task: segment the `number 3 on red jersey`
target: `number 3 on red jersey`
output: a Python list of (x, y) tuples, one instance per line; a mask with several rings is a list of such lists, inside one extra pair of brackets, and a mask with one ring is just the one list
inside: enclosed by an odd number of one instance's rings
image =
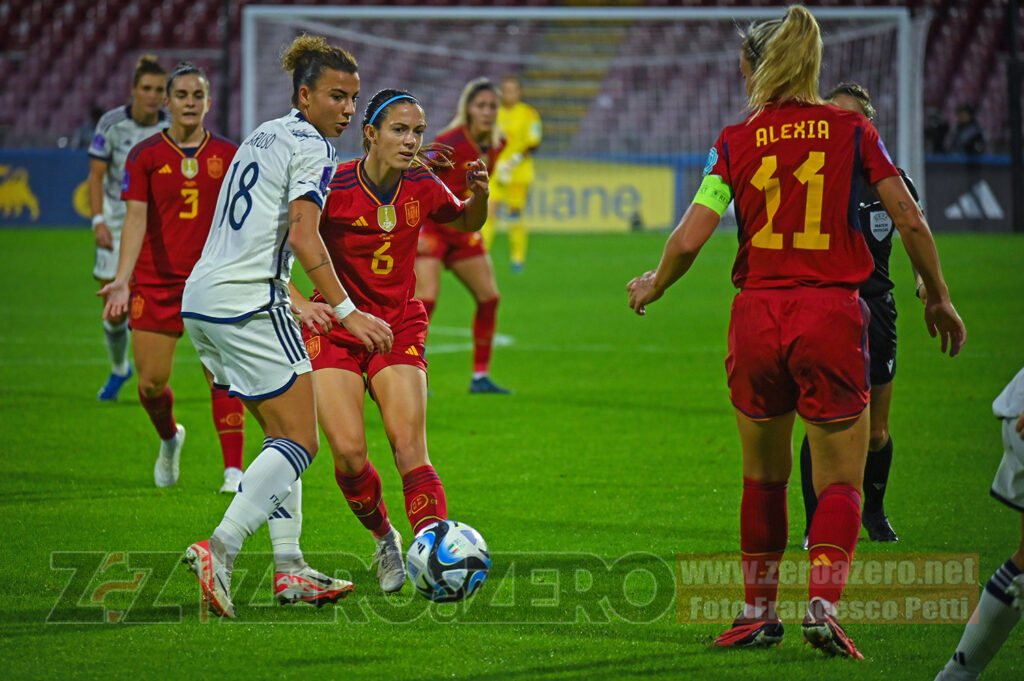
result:
[[(793, 233), (793, 247), (798, 249), (813, 250), (829, 250), (830, 235), (821, 233), (821, 223), (824, 177), (820, 172), (825, 163), (825, 152), (810, 151), (806, 160), (792, 173), (800, 183), (807, 186), (807, 192), (803, 231)], [(765, 194), (767, 222), (752, 238), (751, 245), (758, 248), (780, 250), (784, 248), (785, 234), (773, 232), (773, 221), (781, 202), (780, 181), (775, 175), (777, 171), (777, 158), (774, 154), (762, 158), (760, 167), (751, 180), (751, 184)]]

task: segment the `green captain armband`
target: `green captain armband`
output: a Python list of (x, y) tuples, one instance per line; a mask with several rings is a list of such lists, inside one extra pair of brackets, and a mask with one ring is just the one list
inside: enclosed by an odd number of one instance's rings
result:
[(716, 212), (719, 216), (723, 215), (732, 198), (731, 188), (717, 175), (708, 174), (704, 176), (693, 202), (707, 207)]

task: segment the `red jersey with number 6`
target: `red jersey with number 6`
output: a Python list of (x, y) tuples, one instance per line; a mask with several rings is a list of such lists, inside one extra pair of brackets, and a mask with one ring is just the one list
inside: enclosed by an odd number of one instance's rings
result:
[(142, 141), (130, 151), (126, 161), (121, 199), (146, 202), (148, 206), (146, 236), (135, 267), (132, 284), (151, 286), (183, 286), (201, 254), (208, 236), (224, 174), (233, 158), (237, 147), (230, 141), (208, 133), (197, 148), (180, 149), (164, 131)]
[(352, 300), (361, 311), (375, 315), (395, 327), (404, 319), (407, 303), (414, 297), (415, 285), (414, 264), (420, 225), (427, 218), (441, 223), (453, 221), (463, 212), (464, 204), (430, 170), (420, 167), (404, 170), (397, 184), (387, 195), (380, 195), (366, 178), (363, 166), (364, 158), (340, 164), (330, 184), (331, 190), (321, 217), (320, 232), (339, 278)]
[(766, 107), (740, 124), (724, 128), (709, 155), (704, 174), (718, 175), (731, 188), (738, 225), (739, 247), (732, 274), (734, 283), (739, 289), (840, 286), (854, 288), (867, 279), (873, 268), (873, 260), (859, 228), (858, 201), (861, 181), (871, 184), (898, 174), (875, 128), (861, 115), (832, 106), (788, 103)]

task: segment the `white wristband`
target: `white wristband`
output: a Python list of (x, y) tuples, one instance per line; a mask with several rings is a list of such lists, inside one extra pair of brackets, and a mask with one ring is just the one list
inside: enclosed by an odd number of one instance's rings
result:
[(335, 316), (339, 321), (342, 320), (357, 309), (350, 297), (349, 297), (334, 307)]
[(104, 215), (98, 214), (92, 217), (92, 226), (95, 227), (101, 223), (105, 223)]

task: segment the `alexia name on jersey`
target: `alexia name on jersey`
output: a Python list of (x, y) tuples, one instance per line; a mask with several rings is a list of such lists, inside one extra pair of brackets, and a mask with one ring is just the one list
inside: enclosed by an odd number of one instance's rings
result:
[(829, 122), (824, 120), (808, 120), (790, 123), (785, 123), (778, 126), (770, 125), (756, 129), (756, 146), (760, 147), (783, 140), (798, 139), (829, 139)]

